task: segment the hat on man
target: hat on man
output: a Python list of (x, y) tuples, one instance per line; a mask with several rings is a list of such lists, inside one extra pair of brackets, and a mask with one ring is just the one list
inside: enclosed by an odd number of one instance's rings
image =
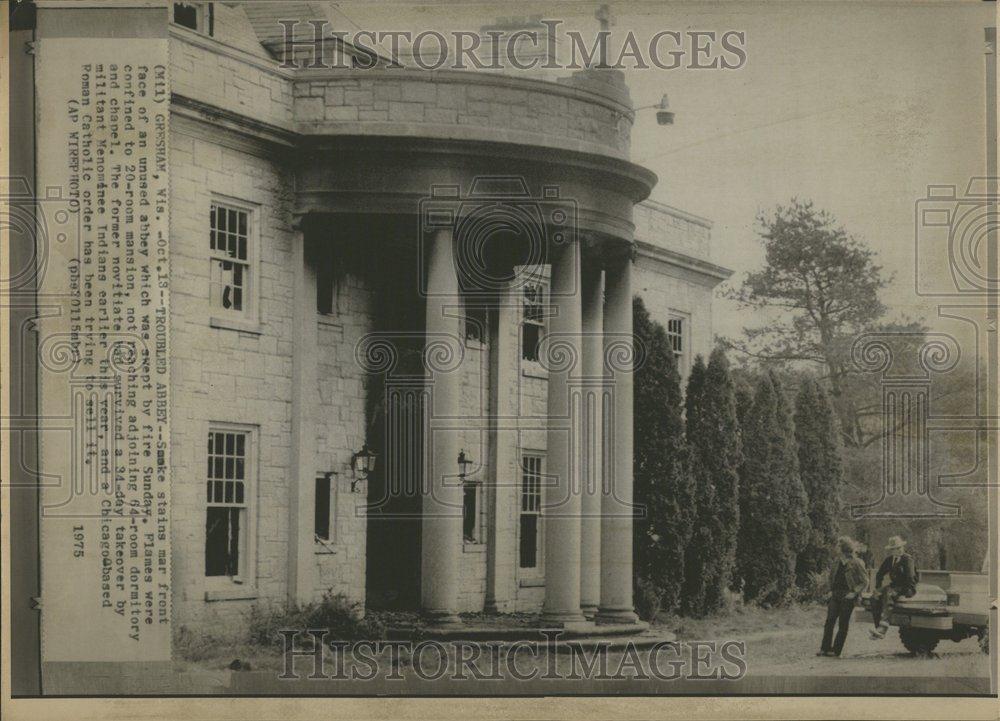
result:
[(888, 550), (905, 547), (906, 543), (901, 536), (895, 535), (890, 537), (885, 547)]

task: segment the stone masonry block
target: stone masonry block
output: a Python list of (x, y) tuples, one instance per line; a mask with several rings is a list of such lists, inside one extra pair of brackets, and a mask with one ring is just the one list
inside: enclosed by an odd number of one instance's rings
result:
[(423, 121), (425, 116), (423, 104), (410, 102), (396, 102), (394, 101), (389, 103), (389, 116), (391, 121)]

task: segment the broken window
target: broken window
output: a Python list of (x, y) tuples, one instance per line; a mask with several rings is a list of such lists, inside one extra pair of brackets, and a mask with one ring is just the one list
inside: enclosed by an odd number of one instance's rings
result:
[(250, 210), (213, 202), (210, 211), (210, 253), (211, 257), (210, 290), (212, 307), (228, 312), (250, 315), (252, 307), (250, 292), (251, 276), (251, 224)]
[(174, 2), (172, 14), (173, 23), (210, 36), (214, 34), (214, 9), (212, 3), (198, 2)]
[(523, 314), (521, 328), (521, 347), (522, 359), (526, 361), (537, 362), (539, 358), (539, 344), (542, 338), (544, 326), (544, 288), (541, 283), (531, 282), (524, 285), (522, 296)]
[(249, 433), (243, 431), (213, 430), (208, 435), (207, 468), (207, 511), (205, 561), (206, 576), (227, 576), (234, 578), (241, 575), (241, 565), (244, 561), (242, 551), (245, 547), (247, 501), (248, 497), (247, 488), (249, 445)]

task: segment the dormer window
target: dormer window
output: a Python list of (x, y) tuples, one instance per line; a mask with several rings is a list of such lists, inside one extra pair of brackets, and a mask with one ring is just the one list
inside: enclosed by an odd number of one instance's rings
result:
[(173, 2), (172, 21), (176, 24), (209, 36), (213, 35), (214, 27), (213, 2)]

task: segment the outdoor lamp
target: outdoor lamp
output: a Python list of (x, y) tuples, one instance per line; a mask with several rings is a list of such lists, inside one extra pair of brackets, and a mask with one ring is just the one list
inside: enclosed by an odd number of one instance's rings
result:
[(674, 113), (669, 110), (669, 104), (668, 97), (665, 93), (657, 107), (658, 109), (656, 115), (658, 124), (663, 125), (672, 125), (674, 120)]
[(657, 109), (656, 117), (659, 125), (672, 125), (674, 121), (674, 113), (669, 108), (668, 94), (663, 94), (659, 103), (635, 108), (636, 112), (642, 110), (653, 108)]
[(469, 466), (474, 462), (466, 456), (464, 449), (460, 451), (457, 460), (460, 471), (460, 477), (465, 481)]
[(351, 484), (351, 490), (356, 492), (356, 486), (357, 482), (367, 480), (369, 474), (374, 471), (377, 454), (370, 449), (365, 443), (360, 451), (354, 453), (351, 458), (351, 467), (355, 475), (355, 479)]

